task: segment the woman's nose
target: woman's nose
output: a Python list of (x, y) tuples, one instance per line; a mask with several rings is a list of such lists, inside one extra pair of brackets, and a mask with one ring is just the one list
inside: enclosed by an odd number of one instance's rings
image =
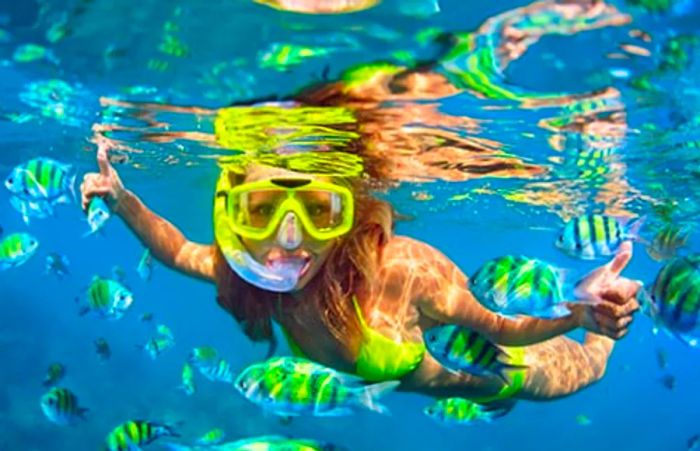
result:
[(303, 237), (300, 221), (294, 213), (290, 211), (285, 215), (280, 224), (277, 234), (277, 241), (280, 246), (287, 250), (291, 250), (295, 249), (301, 245)]

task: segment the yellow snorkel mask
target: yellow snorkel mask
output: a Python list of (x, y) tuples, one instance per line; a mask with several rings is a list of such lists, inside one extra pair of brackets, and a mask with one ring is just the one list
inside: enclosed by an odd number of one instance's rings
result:
[(301, 244), (304, 232), (316, 240), (330, 240), (348, 233), (353, 225), (354, 205), (352, 192), (346, 187), (309, 178), (295, 178), (280, 177), (232, 186), (229, 180), (228, 171), (224, 170), (217, 184), (214, 211), (215, 239), (230, 267), (244, 280), (260, 288), (277, 292), (288, 292), (294, 289), (301, 275), (305, 262), (299, 259), (286, 259), (273, 265), (265, 265), (255, 260), (246, 249), (239, 237), (255, 240), (266, 240), (276, 234), (276, 240), (284, 249), (293, 250)]

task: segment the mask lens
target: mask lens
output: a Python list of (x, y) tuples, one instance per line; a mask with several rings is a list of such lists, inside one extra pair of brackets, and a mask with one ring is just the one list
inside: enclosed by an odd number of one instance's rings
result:
[(263, 229), (267, 227), (274, 216), (281, 203), (286, 199), (287, 195), (285, 191), (277, 190), (258, 190), (254, 191), (241, 193), (236, 196), (232, 196), (230, 213), (232, 218), (238, 225), (258, 229)]
[(303, 205), (307, 216), (313, 225), (320, 230), (328, 230), (339, 226), (342, 222), (343, 205), (341, 197), (338, 193), (322, 190), (300, 190), (295, 192), (296, 197)]

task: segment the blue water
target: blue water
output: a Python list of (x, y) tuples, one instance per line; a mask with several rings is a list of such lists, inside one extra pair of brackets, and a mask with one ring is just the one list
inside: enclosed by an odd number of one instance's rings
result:
[[(651, 321), (639, 313), (628, 336), (617, 344), (603, 381), (568, 398), (542, 403), (519, 402), (510, 414), (492, 424), (449, 429), (436, 424), (420, 412), (431, 400), (417, 395), (392, 394), (386, 399), (393, 416), (363, 412), (340, 418), (297, 418), (287, 426), (241, 397), (233, 388), (198, 378), (196, 395), (187, 398), (178, 388), (182, 363), (193, 346), (213, 345), (237, 370), (266, 356), (267, 346), (251, 344), (228, 314), (216, 304), (214, 287), (182, 276), (156, 263), (151, 282), (142, 281), (134, 270), (144, 248), (118, 218), (110, 220), (101, 236), (82, 238), (88, 227), (76, 203), (58, 206), (55, 216), (25, 225), (0, 189), (0, 225), (6, 232), (30, 231), (41, 243), (38, 253), (24, 265), (0, 273), (0, 450), (77, 450), (98, 448), (109, 431), (124, 420), (142, 418), (177, 425), (187, 443), (213, 427), (223, 427), (229, 439), (275, 434), (326, 440), (354, 450), (590, 450), (685, 450), (687, 439), (700, 431), (696, 418), (698, 406), (698, 352), (663, 334), (653, 335)], [(179, 131), (212, 134), (213, 126), (207, 114), (164, 112), (148, 106), (118, 108), (99, 103), (100, 98), (216, 109), (252, 99), (290, 96), (303, 86), (335, 78), (352, 65), (386, 59), (399, 63), (395, 51), (409, 51), (418, 62), (441, 56), (440, 44), (420, 46), (412, 36), (430, 26), (449, 32), (476, 30), (488, 18), (527, 4), (523, 1), (480, 2), (440, 1), (440, 12), (425, 14), (399, 12), (396, 0), (350, 15), (318, 16), (287, 13), (249, 2), (144, 0), (127, 4), (113, 0), (16, 1), (0, 0), (0, 176), (33, 157), (46, 156), (73, 164), (80, 175), (94, 170), (94, 125), (124, 126), (108, 136), (123, 147), (127, 162), (117, 166), (124, 183), (152, 209), (178, 226), (193, 242), (212, 243), (212, 195), (218, 170), (212, 157), (231, 152), (214, 144), (174, 135)], [(506, 254), (529, 254), (568, 269), (574, 280), (597, 265), (563, 256), (552, 244), (566, 217), (587, 211), (648, 217), (647, 240), (665, 219), (696, 226), (700, 189), (698, 148), (686, 144), (700, 140), (698, 47), (687, 46), (688, 60), (680, 68), (654, 74), (660, 94), (633, 89), (632, 78), (660, 68), (664, 43), (675, 36), (697, 33), (700, 11), (692, 2), (677, 2), (673, 10), (655, 14), (619, 1), (613, 3), (633, 20), (630, 24), (587, 31), (568, 36), (548, 35), (511, 63), (497, 82), (517, 92), (582, 93), (613, 87), (621, 93), (611, 111), (624, 114), (625, 130), (617, 136), (542, 127), (541, 120), (563, 116), (564, 107), (530, 109), (465, 90), (460, 94), (414, 104), (436, 103), (444, 116), (399, 127), (403, 134), (420, 125), (464, 138), (488, 140), (505, 154), (548, 171), (530, 178), (501, 174), (473, 174), (459, 181), (438, 175), (421, 183), (401, 173), (382, 195), (409, 219), (398, 222), (396, 231), (437, 246), (469, 275), (490, 258)], [(94, 274), (109, 276), (115, 265), (122, 266), (137, 301), (124, 319), (113, 322), (78, 316), (75, 298), (81, 296)], [(90, 413), (86, 422), (64, 428), (48, 422), (39, 406), (45, 369), (56, 360), (68, 368), (63, 385), (73, 390)], [(284, 70), (261, 67), (261, 53), (275, 42), (333, 49), (327, 54), (309, 58)], [(614, 154), (599, 178), (582, 176), (571, 149), (595, 139), (613, 141)], [(154, 361), (136, 347), (153, 335), (155, 323), (170, 326), (177, 345)], [(660, 266), (636, 243), (634, 257), (624, 275), (650, 283)], [(43, 274), (45, 256), (51, 251), (69, 256), (71, 275), (61, 280)], [(28, 62), (12, 56), (17, 46), (36, 42), (52, 52), (51, 56)], [(32, 83), (59, 79), (68, 86), (66, 93), (42, 96)], [(95, 355), (93, 341), (101, 335), (111, 344), (112, 359), (102, 364)], [(47, 40), (47, 31), (64, 17), (69, 31), (54, 43)], [(187, 46), (184, 55), (159, 51), (168, 36)], [(649, 49), (649, 57), (623, 52), (619, 46), (632, 43)], [(475, 119), (478, 129), (443, 121), (445, 117)], [(148, 124), (136, 112), (145, 112), (167, 124), (161, 128)], [(655, 357), (659, 348), (668, 355), (668, 368), (660, 370)], [(675, 376), (677, 384), (671, 391), (659, 381), (665, 373)], [(629, 36), (639, 28), (652, 37), (649, 43)], [(687, 249), (699, 250), (698, 233), (693, 233)], [(140, 314), (154, 312), (154, 323), (140, 322)], [(630, 77), (612, 77), (614, 69), (625, 69)], [(153, 143), (154, 132), (169, 138), (165, 143)], [(577, 415), (590, 417), (591, 425), (577, 424)]]

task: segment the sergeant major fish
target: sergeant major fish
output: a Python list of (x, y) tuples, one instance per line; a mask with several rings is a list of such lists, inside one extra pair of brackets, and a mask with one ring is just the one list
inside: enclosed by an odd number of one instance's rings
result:
[(554, 318), (569, 315), (569, 310), (564, 303), (564, 272), (543, 261), (522, 256), (515, 256), (509, 255), (490, 260), (480, 267), (471, 278), (469, 282), (470, 289), (479, 302), (489, 309), (506, 316), (520, 314), (549, 318)]
[(53, 422), (60, 425), (66, 425), (75, 423), (79, 419), (84, 419), (88, 409), (79, 406), (77, 397), (70, 391), (64, 388), (53, 387), (47, 393), (42, 396), (40, 404), (43, 412), (48, 419)]
[(285, 416), (296, 416), (305, 414), (317, 416), (337, 416), (350, 414), (356, 408), (364, 408), (385, 414), (388, 409), (377, 402), (378, 398), (397, 387), (399, 381), (391, 381), (361, 386), (351, 386), (351, 381), (359, 382), (358, 379), (304, 359), (289, 357), (279, 357), (249, 366), (235, 379), (234, 387), (250, 401), (275, 414)]
[(476, 332), (456, 325), (447, 325), (430, 328), (424, 332), (424, 338), (427, 348), (433, 357), (445, 367), (454, 371), (462, 371), (477, 375), (494, 375), (501, 378), (507, 384), (512, 384), (507, 372), (527, 368), (525, 365), (514, 364), (508, 353)]
[(131, 292), (120, 283), (110, 279), (105, 279), (98, 276), (94, 276), (87, 290), (86, 297), (86, 302), (79, 312), (80, 316), (91, 313), (98, 317), (114, 320), (122, 318), (125, 313), (133, 303), (133, 296)]
[(556, 242), (556, 246), (569, 255), (587, 260), (610, 256), (615, 254), (623, 241), (634, 240), (640, 241), (639, 230), (645, 220), (645, 216), (629, 222), (626, 218), (619, 218), (598, 214), (588, 214), (571, 219), (565, 226), (562, 233)]
[(4, 270), (22, 265), (28, 261), (35, 253), (39, 245), (39, 241), (31, 235), (26, 233), (14, 233), (6, 236), (0, 243), (0, 270)]
[(494, 419), (502, 416), (509, 412), (509, 408), (491, 406), (487, 405), (483, 405), (463, 398), (454, 397), (438, 400), (424, 409), (424, 413), (429, 417), (440, 423), (448, 425), (467, 425), (479, 422), (484, 422), (489, 423)]
[(142, 420), (131, 420), (123, 423), (114, 428), (107, 436), (103, 447), (103, 451), (137, 451), (141, 449), (141, 446), (149, 444), (161, 437), (179, 437), (180, 435), (170, 426), (160, 423)]

